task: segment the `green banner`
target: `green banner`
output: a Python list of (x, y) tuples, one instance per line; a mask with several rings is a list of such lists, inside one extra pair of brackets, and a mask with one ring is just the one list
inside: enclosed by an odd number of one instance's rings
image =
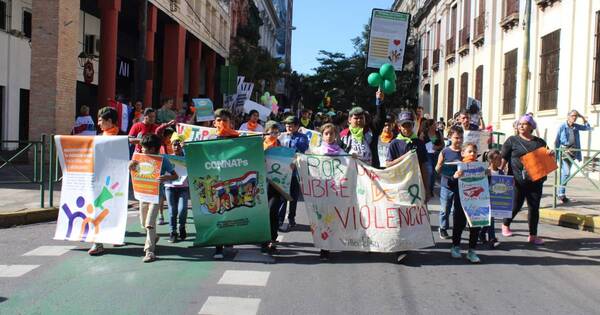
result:
[(196, 237), (194, 244), (199, 246), (261, 243), (270, 239), (270, 229), (268, 201), (266, 192), (265, 159), (262, 142), (262, 137), (238, 137), (240, 138), (203, 141), (188, 143), (185, 147), (185, 154), (188, 167), (188, 175), (196, 232)]

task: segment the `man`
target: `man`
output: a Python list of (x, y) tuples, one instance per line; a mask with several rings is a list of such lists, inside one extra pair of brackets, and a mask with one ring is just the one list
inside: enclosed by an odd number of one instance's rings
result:
[[(582, 161), (580, 139), (579, 131), (589, 131), (593, 129), (590, 125), (585, 117), (580, 114), (577, 110), (571, 110), (568, 115), (567, 121), (560, 126), (555, 140), (555, 149), (564, 149), (561, 164), (561, 185), (558, 191), (558, 198), (564, 203), (568, 203), (570, 200), (566, 196), (565, 180), (570, 176), (570, 172), (572, 165), (572, 160)], [(575, 123), (579, 118), (582, 118), (583, 125)]]
[(307, 129), (314, 130), (314, 125), (311, 119), (312, 114), (310, 109), (304, 108), (301, 112), (300, 126), (305, 128)]
[(156, 111), (152, 108), (145, 108), (143, 115), (143, 120), (140, 122), (133, 125), (129, 133), (129, 139), (130, 143), (135, 144), (135, 152), (141, 152), (141, 147), (140, 143), (141, 139), (145, 134), (152, 133), (160, 135), (162, 134), (162, 130), (167, 127), (175, 124), (175, 120), (172, 120), (166, 123), (159, 125), (155, 123), (156, 119)]
[(177, 114), (173, 109), (173, 99), (169, 98), (162, 99), (161, 108), (157, 111), (156, 116), (156, 121), (159, 123), (166, 123), (176, 119), (177, 115)]
[(464, 131), (475, 131), (479, 130), (479, 126), (476, 125), (470, 122), (470, 114), (465, 110), (463, 110), (459, 112), (456, 123), (462, 127)]
[[(289, 116), (284, 121), (287, 133), (285, 135), (282, 140), (282, 146), (286, 146), (294, 149), (299, 153), (303, 153), (309, 148), (309, 141), (307, 136), (299, 132), (300, 123), (297, 117)], [(288, 216), (289, 228), (293, 228), (296, 224), (295, 219), (298, 197), (300, 196), (300, 192), (298, 174), (297, 170), (294, 169), (292, 175), (290, 194), (293, 200), (288, 202), (289, 204), (289, 212)], [(285, 218), (286, 209), (286, 205), (285, 201), (280, 209), (280, 211), (278, 216), (280, 228), (282, 226)]]

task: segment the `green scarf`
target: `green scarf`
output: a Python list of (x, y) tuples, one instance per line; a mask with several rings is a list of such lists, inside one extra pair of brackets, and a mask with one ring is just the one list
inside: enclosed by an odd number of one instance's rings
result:
[(397, 139), (405, 141), (408, 144), (412, 143), (412, 141), (417, 139), (417, 135), (413, 133), (413, 134), (410, 135), (412, 136), (406, 137), (400, 133), (399, 133), (397, 137)]
[(364, 129), (361, 127), (349, 127), (349, 129), (353, 138), (361, 144), (364, 138)]
[(307, 128), (308, 124), (309, 126), (310, 120), (311, 119), (306, 119), (302, 117), (300, 120), (303, 127)]

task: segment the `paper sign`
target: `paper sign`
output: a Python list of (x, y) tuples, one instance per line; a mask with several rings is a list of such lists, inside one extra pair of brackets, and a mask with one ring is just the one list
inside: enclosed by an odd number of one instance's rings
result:
[(269, 116), (271, 113), (271, 109), (268, 108), (258, 103), (254, 102), (250, 100), (246, 100), (244, 103), (244, 112), (248, 114), (251, 110), (255, 110), (258, 111), (260, 120), (265, 121), (267, 121)]
[(514, 199), (514, 180), (513, 176), (497, 175), (491, 175), (490, 190), (491, 216), (497, 219), (512, 218), (512, 211)]
[(192, 99), (195, 107), (196, 122), (210, 121), (214, 120), (214, 113), (213, 102), (207, 98), (201, 99)]
[(488, 180), (485, 173), (487, 168), (485, 164), (480, 162), (473, 162), (469, 163), (458, 163), (458, 169), (463, 171), (464, 175), (458, 181), (460, 201), (470, 227), (481, 227), (490, 225), (490, 196)]
[(159, 178), (163, 160), (163, 156), (154, 155), (150, 155), (135, 153), (132, 158), (133, 161), (137, 161), (138, 165), (136, 169), (131, 171), (133, 189), (134, 191), (134, 196), (137, 200), (152, 203), (159, 203), (159, 195), (160, 183), (158, 179)]
[(369, 40), (369, 49), (367, 57), (367, 67), (374, 68), (378, 68), (387, 63), (393, 64), (395, 71), (402, 71), (403, 67), (404, 55), (407, 37), (410, 16), (408, 13), (396, 12), (386, 10), (374, 9), (372, 13)]

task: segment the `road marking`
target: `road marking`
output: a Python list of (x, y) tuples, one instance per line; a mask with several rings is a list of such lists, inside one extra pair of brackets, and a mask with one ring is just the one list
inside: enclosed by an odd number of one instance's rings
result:
[(276, 242), (282, 242), (284, 238), (284, 235), (279, 235), (276, 240), (278, 241)]
[(0, 277), (19, 277), (40, 266), (41, 265), (0, 265)]
[(223, 275), (217, 284), (232, 285), (259, 286), (266, 286), (270, 273), (270, 272), (253, 271), (237, 270), (227, 270)]
[(253, 315), (257, 314), (259, 306), (261, 300), (256, 298), (247, 298), (227, 297), (209, 296), (198, 314), (223, 315), (228, 315), (232, 314), (241, 315)]
[(60, 256), (70, 251), (71, 250), (76, 248), (76, 246), (41, 246), (37, 248), (22, 255), (25, 256)]

